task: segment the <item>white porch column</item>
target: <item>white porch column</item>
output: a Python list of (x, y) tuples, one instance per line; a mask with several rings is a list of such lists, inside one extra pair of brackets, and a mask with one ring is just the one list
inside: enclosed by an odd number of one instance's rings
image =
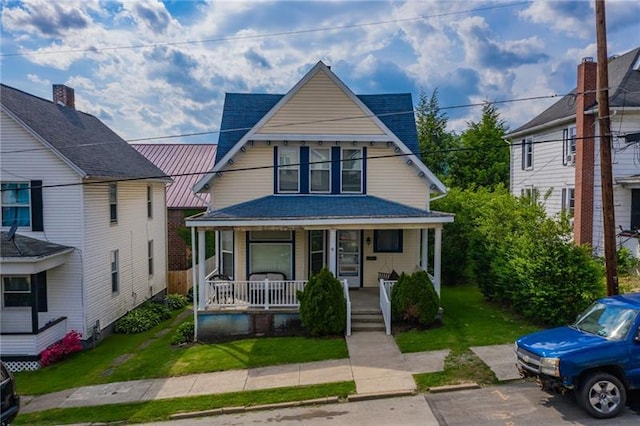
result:
[(423, 270), (427, 271), (428, 269), (429, 262), (428, 251), (428, 229), (421, 229), (422, 239), (421, 237), (422, 243), (422, 249), (421, 266)]
[(337, 276), (337, 231), (334, 229), (329, 229), (329, 269), (331, 273), (335, 276)]
[(205, 307), (205, 301), (206, 293), (205, 289), (206, 285), (205, 280), (206, 274), (205, 267), (206, 267), (205, 263), (206, 259), (205, 250), (205, 231), (198, 228), (198, 282), (199, 304), (199, 309), (204, 311)]
[(434, 286), (439, 296), (440, 295), (441, 281), (441, 249), (442, 229), (443, 228), (439, 227), (435, 229), (434, 254)]
[(220, 274), (222, 269), (220, 252), (221, 247), (220, 240), (221, 236), (221, 232), (219, 231), (215, 231), (215, 253), (216, 259), (215, 264), (218, 271), (217, 273)]
[(195, 227), (191, 227), (191, 242), (192, 272), (192, 286), (193, 300), (194, 322), (194, 341), (197, 342), (198, 340), (198, 310), (200, 293), (197, 286), (196, 261), (196, 240)]

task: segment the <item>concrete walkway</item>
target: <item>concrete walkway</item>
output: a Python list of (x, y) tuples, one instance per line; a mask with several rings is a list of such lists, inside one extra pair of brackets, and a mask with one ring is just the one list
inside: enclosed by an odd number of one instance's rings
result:
[[(50, 409), (148, 401), (159, 399), (218, 394), (250, 390), (309, 385), (353, 380), (356, 384), (356, 391), (359, 396), (393, 394), (398, 392), (415, 391), (416, 387), (412, 374), (442, 371), (448, 350), (401, 354), (392, 336), (387, 336), (382, 332), (363, 332), (346, 337), (350, 358), (344, 359), (239, 370), (197, 374), (185, 376), (111, 383), (70, 389), (55, 393), (33, 397), (23, 396), (22, 414)], [(472, 349), (492, 368), (500, 380), (506, 380), (497, 372), (509, 364), (514, 365), (513, 349), (510, 344)]]

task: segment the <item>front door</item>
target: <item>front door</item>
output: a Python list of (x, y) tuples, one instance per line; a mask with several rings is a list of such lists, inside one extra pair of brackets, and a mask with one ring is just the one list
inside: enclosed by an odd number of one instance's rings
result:
[(360, 268), (361, 258), (361, 238), (360, 231), (352, 230), (337, 230), (338, 249), (337, 270), (337, 277), (341, 282), (345, 279), (348, 281), (349, 287), (358, 288), (361, 286)]

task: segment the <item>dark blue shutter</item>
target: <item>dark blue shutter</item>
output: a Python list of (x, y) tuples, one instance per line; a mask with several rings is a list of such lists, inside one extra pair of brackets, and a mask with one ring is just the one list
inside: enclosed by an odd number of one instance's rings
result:
[(278, 194), (278, 159), (279, 161), (278, 154), (278, 147), (274, 145), (274, 169), (273, 167), (274, 173), (273, 179), (274, 187), (274, 194)]
[(341, 157), (340, 159), (341, 152), (340, 147), (332, 147), (331, 152), (331, 180), (332, 184), (331, 193), (334, 194), (341, 194)]
[(43, 220), (43, 210), (42, 187), (42, 180), (34, 180), (30, 182), (31, 200), (31, 225), (32, 231), (44, 231)]
[(367, 193), (367, 147), (363, 147), (362, 152), (362, 193), (365, 194)]
[(299, 170), (300, 176), (300, 193), (307, 194), (309, 193), (310, 184), (309, 181), (309, 171), (310, 167), (309, 162), (309, 147), (304, 146), (300, 148), (300, 162)]
[(526, 158), (525, 160), (526, 154), (526, 139), (523, 139), (521, 144), (522, 150), (521, 148), (522, 153), (521, 157), (521, 169), (524, 170), (526, 169)]
[(631, 229), (640, 230), (640, 189), (632, 189), (631, 215)]

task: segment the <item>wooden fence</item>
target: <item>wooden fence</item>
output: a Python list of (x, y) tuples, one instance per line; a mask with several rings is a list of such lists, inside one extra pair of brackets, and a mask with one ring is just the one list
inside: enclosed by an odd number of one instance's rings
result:
[[(167, 294), (182, 294), (186, 295), (192, 286), (192, 267), (191, 269), (180, 271), (168, 271), (167, 282)], [(213, 256), (205, 261), (205, 272), (213, 271), (216, 264), (216, 257)]]

